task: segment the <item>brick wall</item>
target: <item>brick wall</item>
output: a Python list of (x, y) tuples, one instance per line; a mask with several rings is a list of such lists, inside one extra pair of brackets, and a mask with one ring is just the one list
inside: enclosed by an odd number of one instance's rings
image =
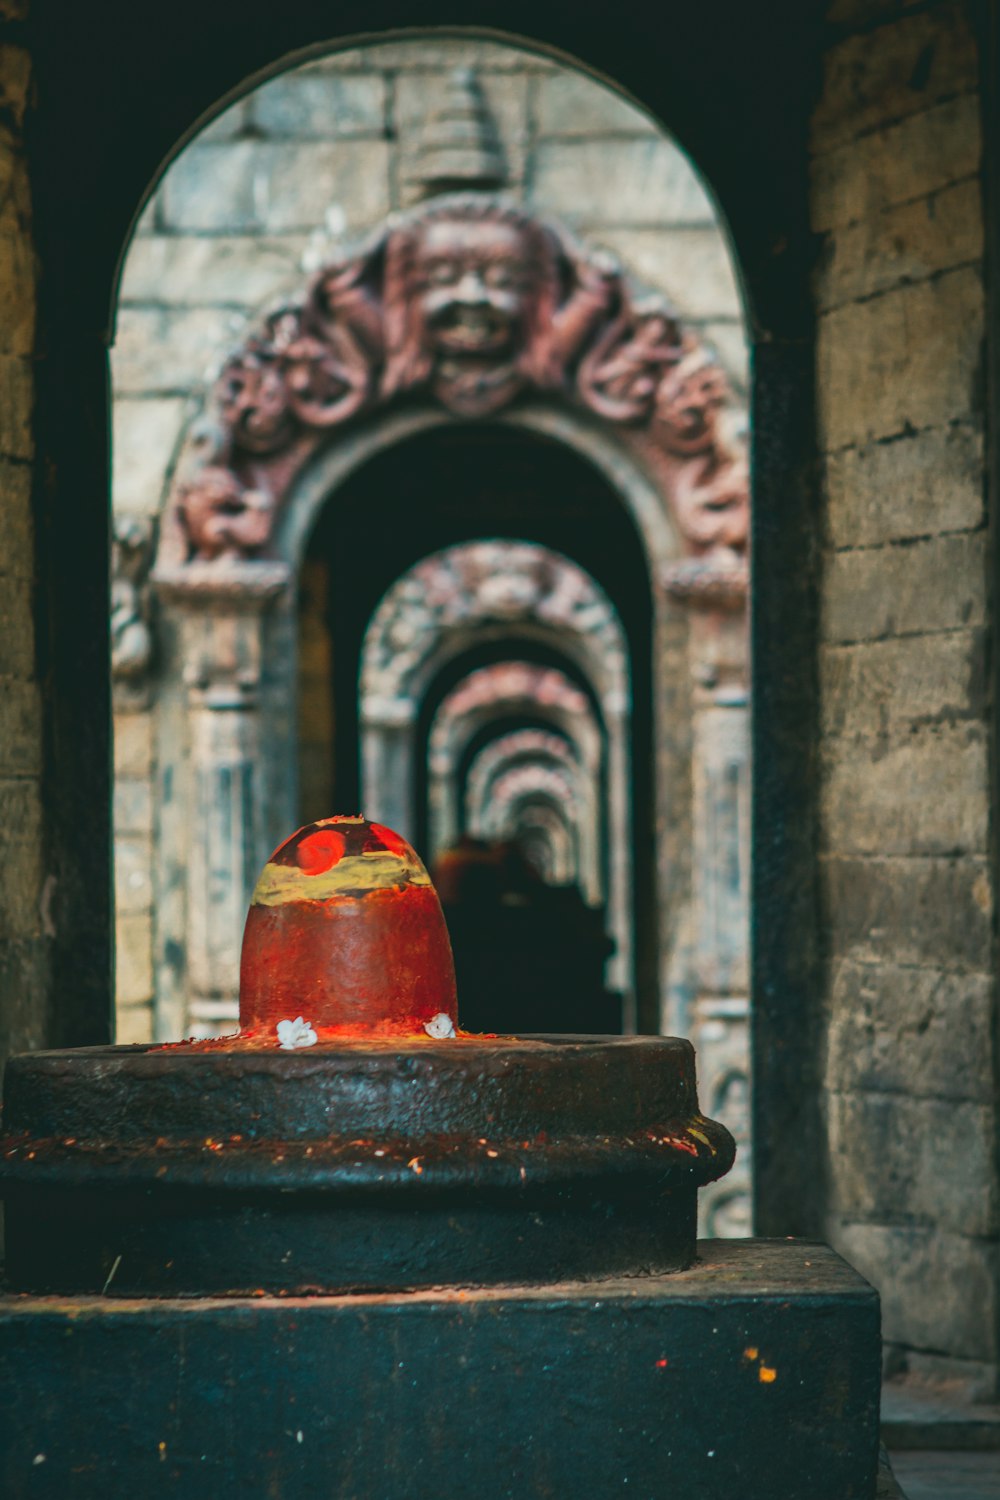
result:
[(823, 251), (817, 275), (819, 428), (825, 484), (820, 671), (822, 714), (821, 840), (828, 989), (827, 1101), (829, 1238), (880, 1287), (890, 1361), (972, 1374), (996, 1361), (997, 1308), (994, 1009), (987, 660), (987, 538), (984, 505), (982, 352), (985, 329), (977, 50), (961, 5), (935, 5), (882, 21), (876, 8), (842, 0), (830, 12), (837, 34), (825, 57), (823, 93), (812, 126), (812, 221)]
[[(615, 252), (642, 284), (667, 293), (690, 324), (716, 347), (737, 388), (746, 388), (746, 354), (740, 298), (717, 213), (686, 158), (645, 115), (590, 79), (519, 50), (490, 43), (443, 40), (386, 44), (345, 52), (303, 65), (262, 85), (203, 129), (169, 166), (138, 225), (124, 265), (112, 365), (114, 393), (114, 509), (117, 516), (154, 517), (161, 509), (180, 435), (201, 408), (213, 370), (250, 321), (276, 298), (296, 290), (336, 237), (355, 238), (412, 201), (419, 123), (440, 99), (449, 74), (457, 66), (473, 66), (500, 139), (508, 175), (507, 191)], [(157, 814), (154, 741), (146, 714), (116, 715), (117, 1002), (119, 1040), (142, 1041), (154, 1028), (155, 899), (152, 855)], [(323, 742), (304, 745), (303, 773), (322, 772)], [(311, 654), (303, 671), (317, 667)]]
[(0, 990), (0, 1056), (44, 1044), (48, 1004), (48, 946), (43, 913), (46, 882), (42, 793), (43, 741), (35, 599), (35, 534), (32, 510), (35, 307), (35, 279), (30, 186), (23, 150), (23, 130), (30, 97), (31, 62), (16, 33), (23, 7), (9, 3), (0, 8), (0, 19), (10, 24), (0, 39), (0, 316), (0, 854)]

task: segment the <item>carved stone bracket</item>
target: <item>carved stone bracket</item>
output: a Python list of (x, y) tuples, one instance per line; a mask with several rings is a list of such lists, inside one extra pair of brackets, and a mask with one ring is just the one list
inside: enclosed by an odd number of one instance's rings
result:
[(113, 530), (111, 568), (111, 664), (114, 708), (116, 712), (130, 712), (145, 709), (149, 702), (148, 676), (153, 654), (148, 576), (152, 555), (152, 524), (144, 518), (123, 516), (116, 519)]
[(158, 596), (180, 618), (182, 673), (191, 704), (222, 709), (254, 704), (260, 677), (260, 618), (289, 585), (291, 573), (284, 563), (229, 560), (223, 567), (198, 561), (182, 567), (159, 564), (151, 578)]
[(277, 308), (227, 361), (216, 386), (210, 437), (181, 469), (164, 520), (160, 565), (172, 569), (274, 558), (281, 509), (297, 473), (334, 430), (387, 403), (420, 394), (460, 417), (486, 418), (528, 394), (566, 401), (623, 430), (656, 469), (691, 557), (745, 553), (748, 502), (746, 465), (727, 383), (719, 366), (663, 299), (638, 293), (610, 255), (581, 246), (564, 226), (531, 215), (512, 201), (485, 192), (441, 196), (405, 215), (393, 217), (364, 245), (323, 265), (301, 299)]
[(714, 558), (689, 558), (664, 569), (661, 575), (664, 586), (670, 596), (695, 608), (725, 612), (742, 612), (746, 607), (749, 585), (749, 573), (745, 557), (732, 554), (728, 559), (722, 554)]
[(284, 564), (229, 561), (224, 566), (196, 562), (180, 569), (161, 565), (152, 578), (162, 603), (178, 619), (183, 678), (186, 689), (191, 786), (188, 852), (186, 865), (188, 1013), (195, 1034), (204, 1036), (234, 1028), (238, 1014), (238, 967), (245, 908), (260, 860), (262, 791), (259, 699), (264, 615), (289, 584), (289, 571)]

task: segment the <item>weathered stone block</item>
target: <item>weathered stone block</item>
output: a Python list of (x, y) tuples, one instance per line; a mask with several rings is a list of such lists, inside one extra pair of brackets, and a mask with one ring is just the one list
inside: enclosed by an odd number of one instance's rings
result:
[(152, 800), (150, 781), (137, 778), (117, 776), (114, 790), (114, 827), (117, 835), (132, 834), (151, 836), (153, 831)]
[[(528, 77), (524, 73), (510, 72), (493, 75), (484, 70), (477, 74), (477, 80), (488, 112), (498, 132), (504, 153), (508, 180), (512, 185), (522, 182), (525, 174), (525, 157), (528, 128)], [(413, 150), (420, 127), (444, 96), (448, 76), (446, 72), (401, 73), (396, 82), (394, 115), (395, 127), (400, 145), (400, 174), (404, 182), (408, 179), (416, 163)]]
[(0, 865), (12, 874), (0, 882), (0, 939), (31, 938), (41, 933), (39, 902), (45, 873), (42, 859), (43, 817), (40, 783), (33, 778), (5, 778), (0, 781)]
[(882, 1301), (882, 1334), (886, 1340), (972, 1359), (989, 1360), (997, 1358), (998, 1245), (930, 1228), (854, 1223), (833, 1219), (828, 1226), (832, 1243), (879, 1290)]
[(985, 642), (983, 631), (977, 630), (820, 648), (821, 715), (824, 736), (858, 736), (868, 740), (907, 727), (969, 719), (983, 719), (986, 711)]
[(33, 242), (27, 229), (12, 212), (3, 212), (0, 221), (0, 350), (3, 354), (29, 356), (35, 348), (35, 255)]
[(977, 260), (983, 253), (983, 216), (981, 188), (978, 180), (969, 180), (924, 198), (897, 206), (831, 233), (816, 280), (818, 306), (823, 310), (882, 292), (902, 284), (919, 281), (936, 273)]
[(9, 577), (3, 579), (3, 586), (0, 590), (0, 678), (9, 676), (26, 680), (34, 677), (35, 667), (34, 590), (29, 579)]
[[(136, 221), (133, 231), (133, 244), (136, 238), (162, 232), (159, 192), (154, 192), (145, 204)], [(131, 245), (128, 253), (131, 254)]]
[(983, 858), (861, 858), (827, 854), (820, 859), (824, 926), (828, 952), (866, 963), (890, 962), (989, 973), (992, 962), (991, 929), (993, 899), (989, 862)]
[(828, 456), (825, 462), (827, 530), (834, 547), (849, 547), (975, 528), (983, 521), (983, 442), (979, 426), (955, 425), (947, 428), (930, 429), (888, 442), (877, 442)]
[(850, 642), (895, 635), (914, 634), (982, 625), (985, 621), (986, 546), (983, 532), (950, 535), (899, 545), (828, 554), (822, 588), (822, 636), (829, 642)]
[(42, 935), (32, 938), (0, 939), (0, 992), (4, 997), (4, 1004), (0, 1011), (0, 1065), (11, 1054), (45, 1047), (50, 1016), (49, 1008), (52, 996), (50, 962), (52, 944)]
[(130, 1492), (151, 1500), (216, 1500), (223, 1494), (406, 1500), (505, 1500), (516, 1497), (670, 1496), (670, 1500), (744, 1500), (763, 1491), (785, 1500), (859, 1500), (874, 1493), (879, 1397), (878, 1308), (874, 1292), (821, 1245), (703, 1242), (697, 1265), (676, 1275), (587, 1284), (300, 1298), (3, 1298), (0, 1302), (0, 1472), (7, 1494), (41, 1500), (105, 1500), (109, 1474), (128, 1474)]
[(597, 237), (601, 245), (613, 251), (639, 282), (664, 292), (687, 319), (739, 318), (742, 312), (740, 296), (725, 241), (716, 228), (681, 228), (672, 230), (620, 229), (610, 226), (601, 229)]
[(834, 149), (815, 159), (812, 168), (811, 218), (814, 230), (825, 231), (868, 218), (893, 205), (920, 198), (974, 175), (979, 167), (981, 148), (978, 98), (973, 95), (963, 95)]
[(33, 579), (35, 574), (34, 541), (34, 528), (32, 510), (32, 491), (33, 475), (30, 465), (24, 462), (13, 462), (0, 456), (0, 576), (11, 578)]
[(120, 301), (122, 308), (139, 303), (201, 305), (255, 306), (282, 292), (300, 288), (303, 278), (300, 261), (310, 238), (305, 233), (278, 237), (254, 235), (222, 236), (155, 235), (134, 241), (129, 250), (123, 276)]
[(34, 777), (40, 772), (42, 760), (42, 705), (39, 685), (33, 681), (23, 681), (8, 677), (0, 677), (0, 775), (9, 776)]
[(650, 116), (611, 89), (596, 85), (592, 78), (572, 70), (565, 70), (538, 78), (534, 84), (533, 110), (536, 133), (541, 138), (552, 136), (571, 137), (608, 134), (631, 135), (657, 134), (657, 126)]
[(833, 1089), (851, 1092), (866, 1091), (989, 1104), (994, 1091), (992, 1030), (993, 980), (988, 975), (958, 974), (887, 963), (862, 965), (848, 959), (834, 965), (830, 995), (831, 1017), (828, 1034), (827, 1077)]
[(123, 307), (119, 313), (113, 359), (114, 386), (121, 395), (187, 395), (209, 384), (246, 323), (245, 316), (228, 308), (153, 308)]
[(147, 779), (151, 776), (153, 763), (152, 728), (152, 717), (146, 713), (123, 713), (114, 715), (113, 734), (115, 776)]
[(246, 132), (248, 123), (249, 101), (244, 98), (224, 110), (207, 123), (197, 134), (195, 141), (199, 144), (230, 141), (238, 138)]
[(976, 41), (962, 6), (939, 6), (846, 39), (824, 52), (822, 94), (811, 123), (812, 147), (818, 151), (853, 138), (888, 121), (894, 122), (976, 86), (978, 72)]
[(820, 444), (825, 451), (969, 417), (979, 412), (984, 309), (982, 281), (978, 269), (966, 268), (946, 273), (938, 279), (899, 288), (865, 302), (841, 307), (820, 318), (817, 350)]
[(255, 91), (247, 102), (254, 128), (266, 136), (275, 139), (325, 139), (361, 135), (382, 135), (385, 128), (385, 85), (382, 76), (376, 73), (357, 74), (340, 72), (302, 72), (295, 70), (270, 80)]
[(116, 1007), (115, 1020), (115, 1042), (120, 1045), (148, 1044), (154, 1041), (154, 1007), (149, 1003), (136, 1005), (120, 1005)]
[(257, 148), (255, 183), (260, 227), (273, 233), (289, 230), (310, 230), (322, 224), (329, 209), (340, 210), (350, 231), (372, 226), (389, 212), (389, 148), (384, 140), (360, 139), (332, 144), (308, 143), (261, 143)]
[(984, 727), (970, 723), (956, 727), (936, 726), (913, 732), (902, 742), (876, 740), (868, 742), (832, 741), (825, 748), (820, 804), (825, 846), (839, 853), (875, 855), (985, 853), (988, 843), (988, 812), (990, 792), (989, 758)]
[(135, 836), (117, 836), (114, 845), (115, 875), (115, 899), (116, 909), (119, 914), (131, 914), (150, 910), (153, 903), (151, 859), (152, 847), (149, 839)]
[(152, 943), (153, 939), (152, 916), (149, 912), (137, 914), (119, 914), (116, 921), (115, 962), (116, 990), (116, 1006), (126, 1006), (151, 1002), (153, 995)]
[(113, 494), (115, 511), (152, 515), (159, 511), (165, 490), (166, 478), (179, 441), (188, 407), (185, 399), (178, 397), (159, 397), (142, 399), (120, 399), (115, 402), (113, 417)]
[(249, 231), (259, 226), (258, 145), (252, 140), (205, 143), (194, 142), (172, 162), (159, 189), (160, 213), (164, 226), (176, 230), (224, 232)]
[(26, 47), (18, 45), (10, 40), (4, 40), (0, 52), (0, 108), (5, 131), (13, 134), (20, 131), (27, 111), (32, 74), (32, 63), (30, 54)]
[(27, 357), (0, 354), (0, 455), (17, 459), (32, 459), (34, 451), (32, 416), (34, 401), (34, 365)]
[(176, 159), (165, 176), (161, 190), (162, 218), (168, 228), (182, 231), (228, 233), (307, 231), (322, 224), (328, 209), (339, 207), (349, 227), (370, 226), (388, 211), (388, 146), (383, 140), (365, 139), (319, 142), (264, 141), (251, 139), (205, 145), (194, 143)]
[(901, 1094), (835, 1093), (827, 1096), (830, 1201), (833, 1211), (849, 1219), (902, 1221), (962, 1234), (989, 1236), (997, 1231), (997, 1206), (994, 1161), (994, 1113), (992, 1105), (951, 1100), (913, 1099)]
[[(661, 139), (620, 139), (548, 140), (536, 145), (528, 179), (528, 197), (537, 210), (560, 215), (576, 225), (598, 231), (604, 224), (661, 226), (667, 224), (714, 225), (714, 209), (686, 156), (672, 143)], [(594, 192), (601, 184), (607, 184), (607, 192)]]

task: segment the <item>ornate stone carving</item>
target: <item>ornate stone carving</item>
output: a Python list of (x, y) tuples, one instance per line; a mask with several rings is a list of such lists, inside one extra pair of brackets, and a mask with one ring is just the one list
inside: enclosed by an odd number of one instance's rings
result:
[(193, 560), (212, 561), (219, 558), (234, 559), (251, 557), (267, 543), (272, 521), (273, 501), (262, 491), (244, 489), (232, 472), (220, 467), (208, 466), (178, 489), (177, 506), (178, 516), (187, 538)]
[(450, 194), (390, 221), (355, 252), (334, 258), (319, 270), (302, 301), (278, 308), (227, 362), (214, 391), (218, 420), (214, 442), (174, 491), (160, 555), (167, 565), (272, 555), (275, 522), (293, 478), (333, 429), (386, 402), (420, 393), (461, 417), (483, 418), (529, 393), (570, 401), (618, 427), (651, 454), (692, 555), (744, 554), (746, 542), (747, 485), (745, 460), (726, 428), (730, 402), (724, 374), (662, 299), (638, 296), (612, 257), (579, 244), (563, 226), (533, 216), (511, 201), (484, 193)]
[(148, 580), (151, 552), (152, 529), (149, 522), (135, 517), (121, 517), (114, 522), (111, 563), (111, 609), (110, 622), (113, 699), (116, 712), (144, 709), (148, 704), (147, 676), (153, 655)]
[(505, 157), (495, 123), (487, 107), (474, 69), (462, 67), (453, 70), (447, 79), (440, 102), (421, 123), (407, 156), (406, 184), (412, 197), (426, 197), (461, 189), (494, 190), (503, 186), (507, 178)]
[(361, 681), (363, 715), (369, 721), (401, 717), (390, 705), (410, 705), (415, 716), (422, 678), (447, 637), (451, 649), (466, 640), (470, 645), (485, 626), (522, 624), (556, 633), (565, 647), (579, 641), (577, 653), (607, 705), (625, 709), (628, 702), (628, 673), (624, 633), (612, 604), (587, 573), (558, 553), (535, 544), (503, 540), (461, 544), (425, 558), (388, 591), (373, 615), (363, 649)]
[(665, 448), (686, 460), (676, 468), (671, 489), (673, 510), (691, 555), (667, 570), (664, 582), (673, 597), (699, 606), (725, 610), (743, 608), (749, 583), (746, 556), (749, 525), (749, 471), (744, 441), (731, 420), (726, 387), (720, 371), (704, 350), (693, 350), (669, 372), (658, 389), (652, 424)]

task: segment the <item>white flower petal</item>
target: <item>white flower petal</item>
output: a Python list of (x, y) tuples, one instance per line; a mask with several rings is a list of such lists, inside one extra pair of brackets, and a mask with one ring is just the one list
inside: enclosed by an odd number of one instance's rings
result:
[(277, 1023), (276, 1030), (280, 1047), (284, 1050), (293, 1050), (315, 1044), (318, 1039), (317, 1034), (309, 1022), (300, 1016), (292, 1020), (283, 1020)]

